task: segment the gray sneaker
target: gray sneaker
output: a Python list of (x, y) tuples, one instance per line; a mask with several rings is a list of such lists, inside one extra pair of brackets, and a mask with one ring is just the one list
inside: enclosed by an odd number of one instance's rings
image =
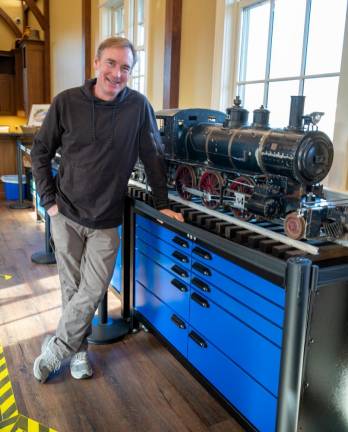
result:
[(41, 354), (43, 353), (48, 345), (48, 344), (50, 341), (54, 336), (55, 335), (46, 335), (42, 343), (41, 348)]
[(89, 360), (87, 351), (80, 351), (73, 355), (70, 362), (70, 369), (72, 377), (76, 379), (86, 379), (92, 377), (93, 373), (93, 371), (90, 363)]
[(42, 345), (42, 351), (40, 355), (35, 359), (33, 368), (33, 372), (36, 379), (42, 383), (44, 383), (53, 372), (57, 372), (61, 366), (61, 362), (51, 349), (51, 346), (53, 342), (53, 337), (49, 336), (51, 337), (46, 337)]

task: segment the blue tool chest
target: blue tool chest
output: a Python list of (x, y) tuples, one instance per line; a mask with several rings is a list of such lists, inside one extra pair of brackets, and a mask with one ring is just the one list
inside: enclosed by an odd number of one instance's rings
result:
[(255, 429), (264, 432), (276, 431), (276, 423), (283, 335), (285, 296), (285, 289), (251, 272), (182, 234), (177, 233), (150, 219), (136, 213), (135, 219), (134, 280), (134, 308), (177, 350), (182, 354)]

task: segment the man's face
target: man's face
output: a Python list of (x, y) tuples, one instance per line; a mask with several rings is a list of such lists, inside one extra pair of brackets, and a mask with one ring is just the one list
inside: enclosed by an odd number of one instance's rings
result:
[(129, 48), (119, 47), (111, 47), (103, 50), (100, 59), (96, 58), (94, 64), (95, 70), (97, 74), (97, 81), (95, 87), (95, 95), (102, 100), (113, 100), (118, 94), (122, 90), (126, 87), (131, 71), (133, 63), (133, 56), (131, 51)]

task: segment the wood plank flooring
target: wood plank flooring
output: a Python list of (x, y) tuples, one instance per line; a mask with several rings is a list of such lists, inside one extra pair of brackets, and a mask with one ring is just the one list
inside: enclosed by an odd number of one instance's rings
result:
[[(70, 377), (68, 361), (64, 363), (63, 370), (44, 385), (37, 383), (32, 374), (32, 364), (40, 349), (41, 342), (45, 334), (54, 331), (60, 315), (60, 292), (56, 266), (46, 266), (33, 264), (30, 259), (32, 254), (43, 249), (44, 241), (44, 224), (36, 222), (35, 212), (28, 210), (10, 210), (4, 201), (0, 201), (0, 273), (13, 273), (13, 279), (6, 281), (0, 277), (0, 342), (3, 346), (19, 412), (61, 432), (177, 432), (243, 432), (242, 428), (161, 344), (149, 333), (141, 332), (127, 337), (119, 343), (105, 346), (92, 346), (90, 355), (94, 370), (94, 379), (79, 382)], [(109, 296), (113, 314), (119, 306), (113, 296)]]

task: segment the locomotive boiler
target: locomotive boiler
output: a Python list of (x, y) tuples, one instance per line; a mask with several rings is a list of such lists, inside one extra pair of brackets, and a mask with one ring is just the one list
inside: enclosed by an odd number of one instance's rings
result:
[(253, 112), (253, 122), (248, 126), (248, 111), (242, 108), (240, 99), (236, 97), (233, 107), (227, 109), (226, 113), (218, 111), (202, 109), (164, 110), (156, 113), (167, 160), (169, 184), (176, 189), (179, 195), (187, 201), (198, 196), (207, 208), (231, 211), (234, 216), (242, 220), (263, 219), (278, 221), (284, 224), (285, 234), (294, 239), (325, 237), (332, 238), (340, 237), (345, 229), (346, 209), (329, 203), (324, 199), (323, 188), (320, 183), (327, 175), (331, 167), (333, 159), (333, 145), (329, 137), (316, 127), (322, 113), (317, 112), (303, 116), (304, 96), (292, 96), (291, 101), (289, 125), (282, 129), (269, 128), (269, 111), (262, 106)]

